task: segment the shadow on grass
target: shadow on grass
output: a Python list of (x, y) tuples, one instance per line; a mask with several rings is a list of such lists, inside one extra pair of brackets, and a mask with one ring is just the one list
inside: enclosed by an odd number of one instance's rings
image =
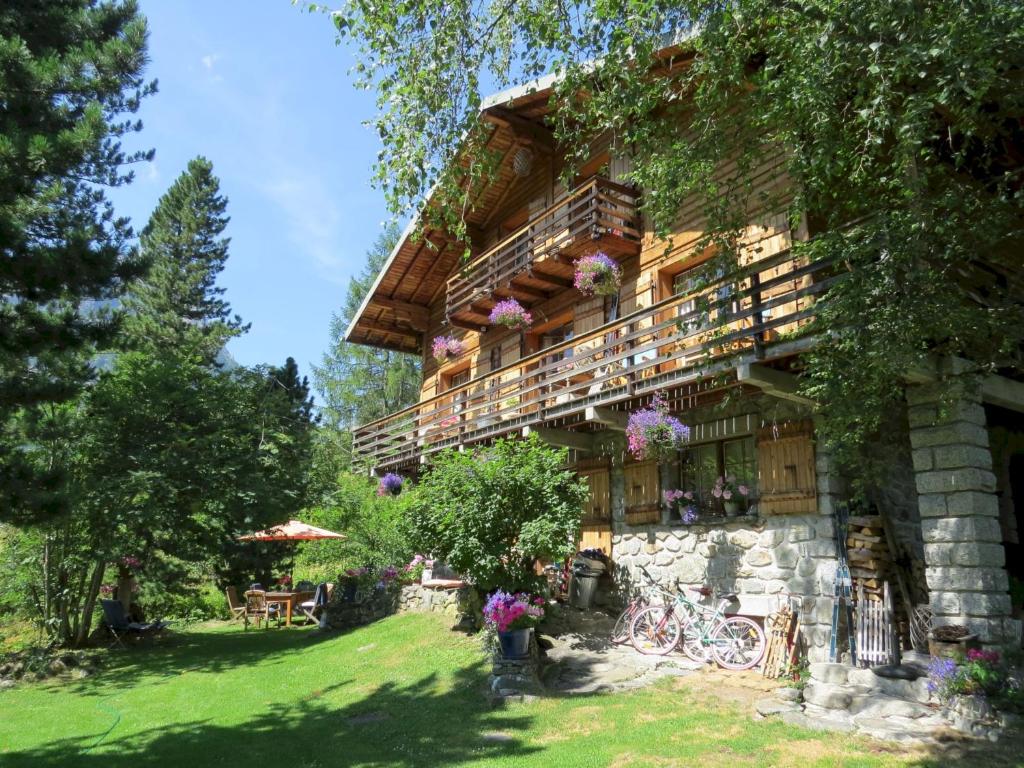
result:
[[(486, 673), (481, 664), (458, 669), (439, 686), (435, 673), (406, 684), (385, 681), (354, 701), (340, 705), (332, 694), (359, 684), (358, 679), (343, 680), (280, 704), (253, 699), (259, 710), (240, 725), (223, 725), (208, 719), (188, 719), (187, 712), (168, 711), (168, 725), (125, 733), (131, 712), (119, 712), (114, 705), (118, 694), (133, 683), (160, 686), (160, 678), (192, 670), (213, 672), (248, 663), (255, 655), (264, 667), (268, 655), (280, 655), (275, 663), (319, 640), (337, 638), (338, 634), (304, 637), (295, 632), (268, 632), (251, 641), (243, 633), (184, 634), (168, 647), (127, 651), (118, 667), (103, 672), (102, 679), (81, 681), (70, 686), (75, 692), (97, 697), (97, 708), (109, 714), (113, 725), (79, 737), (62, 739), (0, 756), (3, 768), (162, 768), (170, 766), (189, 768), (278, 765), (312, 768), (355, 765), (421, 768), (461, 764), (469, 761), (506, 759), (511, 763), (540, 749), (522, 744), (521, 734), (532, 723), (531, 715), (490, 710), (484, 697)], [(54, 690), (68, 692), (68, 686)]]
[(298, 653), (321, 642), (338, 638), (346, 632), (324, 632), (309, 628), (243, 630), (241, 625), (226, 625), (213, 632), (180, 631), (171, 633), (159, 640), (142, 642), (128, 647), (111, 649), (105, 658), (100, 672), (96, 676), (48, 688), (49, 692), (56, 694), (109, 695), (113, 689), (128, 689), (161, 677), (171, 678), (184, 673), (217, 673), (258, 663), (263, 667), (288, 663), (290, 654)]

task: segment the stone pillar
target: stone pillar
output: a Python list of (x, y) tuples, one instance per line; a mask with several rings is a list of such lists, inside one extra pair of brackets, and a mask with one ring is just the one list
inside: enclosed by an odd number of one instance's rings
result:
[(1004, 551), (998, 517), (999, 511), (984, 409), (977, 393), (960, 393), (953, 403), (942, 402), (942, 386), (934, 383), (908, 387), (907, 394), (911, 446), (921, 523), (928, 589), (935, 625), (962, 624), (977, 632), (984, 642), (997, 644), (1020, 639), (1020, 622), (1010, 619), (1010, 603)]

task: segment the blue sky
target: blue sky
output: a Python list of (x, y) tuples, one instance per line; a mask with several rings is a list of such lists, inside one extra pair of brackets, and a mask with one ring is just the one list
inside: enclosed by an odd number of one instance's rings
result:
[(328, 345), (330, 315), (341, 306), (350, 276), (363, 268), (366, 253), (388, 216), (381, 192), (370, 188), (369, 180), (379, 143), (374, 132), (361, 124), (374, 114), (373, 94), (354, 89), (348, 71), (354, 61), (348, 48), (335, 46), (332, 24), (325, 15), (304, 13), (285, 0), (142, 0), (141, 6), (150, 23), (150, 77), (159, 79), (159, 92), (147, 100), (140, 111), (145, 130), (131, 140), (131, 148), (155, 147), (155, 162), (137, 169), (136, 182), (109, 194), (120, 214), (129, 216), (138, 232), (145, 223), (158, 199), (191, 158), (201, 153), (212, 161), (228, 199), (230, 256), (220, 281), (234, 310), (253, 325), (249, 334), (230, 343), (229, 350), (241, 364), (280, 363), (292, 355), (307, 376)]

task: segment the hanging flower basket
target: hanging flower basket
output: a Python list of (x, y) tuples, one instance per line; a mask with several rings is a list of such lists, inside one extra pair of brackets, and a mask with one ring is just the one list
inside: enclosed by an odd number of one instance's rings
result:
[(461, 341), (450, 335), (442, 335), (434, 338), (432, 345), (432, 356), (438, 365), (442, 365), (462, 355), (465, 351), (465, 347)]
[(513, 330), (524, 330), (532, 324), (532, 315), (521, 306), (517, 300), (509, 298), (498, 302), (490, 312), (489, 321), (491, 325), (500, 325)]
[(637, 460), (652, 459), (666, 460), (672, 458), (689, 439), (691, 429), (669, 414), (663, 394), (658, 393), (653, 399), (650, 407), (638, 410), (630, 414), (626, 431), (629, 451)]
[(621, 284), (622, 269), (616, 261), (603, 252), (598, 252), (580, 258), (575, 264), (574, 285), (579, 291), (588, 296), (599, 295), (613, 295), (618, 292)]
[(377, 496), (385, 496), (389, 495), (396, 496), (400, 494), (404, 482), (402, 477), (394, 473), (386, 473), (380, 480), (377, 491)]

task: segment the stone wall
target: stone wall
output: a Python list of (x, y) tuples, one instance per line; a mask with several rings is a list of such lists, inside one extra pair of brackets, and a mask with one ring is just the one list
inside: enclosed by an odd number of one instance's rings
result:
[(419, 584), (413, 584), (394, 589), (383, 589), (359, 595), (353, 601), (344, 601), (341, 590), (336, 590), (331, 602), (327, 606), (325, 624), (332, 629), (343, 629), (364, 625), (396, 613), (407, 612), (433, 612), (455, 617), (474, 617), (480, 610), (480, 602), (475, 590), (470, 587), (454, 589), (436, 589), (426, 588)]
[(993, 471), (985, 413), (978, 395), (966, 387), (950, 403), (946, 389), (937, 384), (925, 384), (907, 388), (908, 415), (920, 514), (930, 601), (937, 625), (963, 624), (979, 634), (986, 643), (1020, 642), (1020, 622), (1010, 619), (1010, 603), (995, 478)]

